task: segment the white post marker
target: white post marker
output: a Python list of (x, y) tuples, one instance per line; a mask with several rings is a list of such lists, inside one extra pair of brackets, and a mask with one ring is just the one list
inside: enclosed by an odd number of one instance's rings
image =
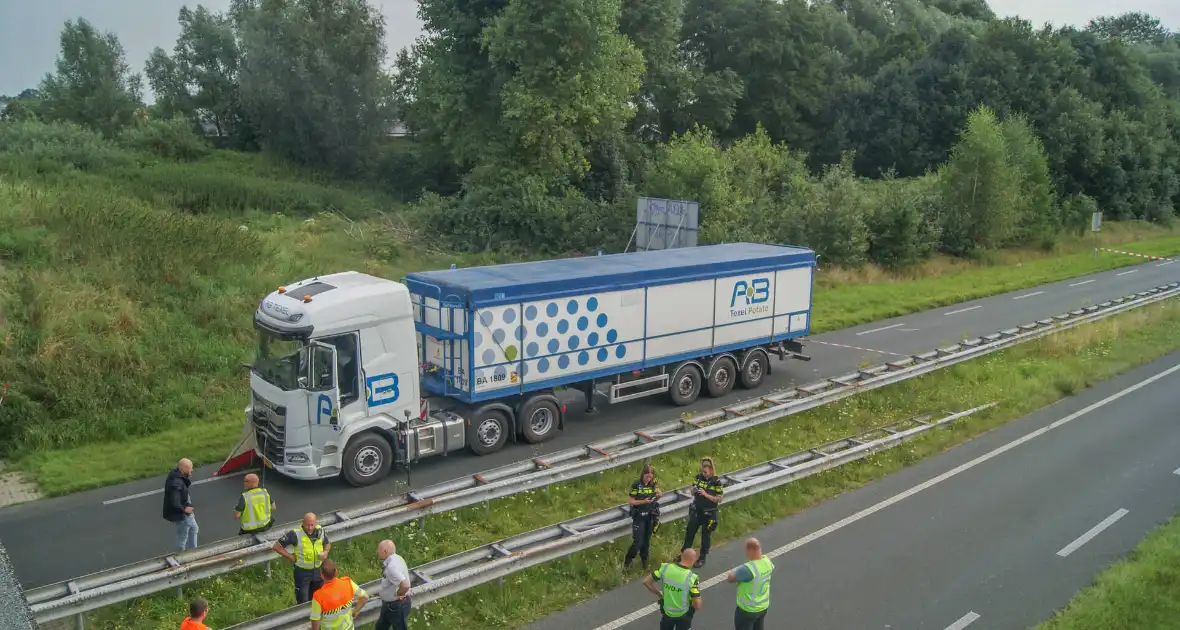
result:
[[(1065, 425), (1089, 413), (1170, 375), (1180, 371), (1180, 365), (1176, 365), (1126, 388), (1033, 432), (1029, 433), (942, 474), (795, 541), (766, 553), (767, 557), (773, 559), (832, 533), (970, 469), (975, 467), (1052, 430)], [(616, 630), (659, 611), (659, 604), (651, 604), (593, 630)], [(703, 590), (726, 581), (726, 573), (721, 573), (699, 584)]]
[(946, 628), (945, 630), (962, 630), (981, 617), (979, 614), (972, 612), (968, 612), (968, 613)]
[(1121, 508), (1099, 523), (1065, 547), (1058, 551), (1057, 555), (1061, 557), (1066, 557), (1115, 523), (1129, 512)]

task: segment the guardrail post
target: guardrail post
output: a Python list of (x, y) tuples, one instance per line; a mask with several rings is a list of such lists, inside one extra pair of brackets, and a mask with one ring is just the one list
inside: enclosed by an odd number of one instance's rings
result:
[(79, 613), (76, 618), (78, 630), (84, 630), (85, 626), (85, 618), (83, 613)]
[(425, 529), (425, 517), (421, 517), (417, 519), (417, 521), (420, 531), (424, 531)]

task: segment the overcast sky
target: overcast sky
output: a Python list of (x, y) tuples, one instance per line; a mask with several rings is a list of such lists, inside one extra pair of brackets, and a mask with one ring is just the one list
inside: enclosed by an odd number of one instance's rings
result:
[[(180, 0), (0, 0), (0, 94), (14, 94), (28, 87), (35, 87), (45, 73), (51, 71), (58, 51), (58, 36), (66, 19), (85, 17), (100, 29), (115, 31), (125, 47), (128, 59), (133, 68), (140, 71), (150, 51), (157, 45), (171, 51), (179, 31), (176, 19), (180, 6), (202, 4), (217, 12), (228, 8), (229, 0), (206, 0), (199, 2)], [(990, 4), (997, 13), (1003, 15), (1017, 14), (1039, 25), (1045, 22), (1083, 24), (1094, 16), (1115, 14), (1130, 11), (1144, 11), (1159, 17), (1168, 28), (1180, 29), (1180, 2), (1173, 0), (991, 0)], [(420, 31), (415, 0), (370, 0), (382, 8), (387, 21), (387, 40), (391, 53), (412, 43)]]

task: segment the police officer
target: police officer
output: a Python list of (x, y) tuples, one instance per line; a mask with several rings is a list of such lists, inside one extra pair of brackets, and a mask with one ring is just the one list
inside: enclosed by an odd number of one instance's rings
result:
[(717, 505), (722, 501), (724, 489), (720, 478), (716, 476), (712, 459), (707, 457), (701, 459), (700, 472), (694, 480), (692, 490), (694, 498), (689, 510), (686, 534), (682, 548), (689, 548), (693, 545), (698, 529), (701, 529), (701, 546), (700, 559), (693, 565), (696, 569), (704, 566), (711, 542), (711, 534), (718, 525)]
[[(295, 565), (293, 576), (296, 604), (305, 604), (324, 583), (320, 568), (327, 557), (331, 547), (327, 535), (316, 522), (316, 514), (308, 512), (304, 517), (301, 526), (288, 532), (273, 545), (274, 551), (285, 557)], [(286, 547), (294, 547), (294, 553), (288, 551)]]
[(755, 538), (749, 538), (744, 545), (748, 561), (727, 573), (727, 582), (738, 584), (734, 622), (735, 630), (763, 630), (764, 622), (770, 603), (770, 586), (774, 565), (769, 558), (763, 556), (760, 542)]
[(624, 568), (628, 568), (638, 553), (644, 568), (648, 566), (650, 543), (651, 538), (658, 524), (659, 514), (658, 500), (663, 496), (657, 485), (655, 467), (648, 463), (643, 469), (639, 480), (630, 488), (628, 501), (633, 522), (632, 530), (633, 541), (625, 556)]
[[(660, 598), (661, 617), (660, 630), (690, 630), (694, 613), (701, 608), (701, 596), (698, 577), (689, 567), (696, 558), (696, 551), (691, 548), (684, 548), (676, 564), (664, 563), (643, 579), (645, 587)], [(662, 589), (657, 589), (654, 583), (657, 579), (662, 583)]]
[(239, 535), (267, 531), (273, 524), (273, 518), (272, 513), (276, 506), (271, 498), (267, 489), (259, 487), (259, 476), (252, 473), (245, 476), (243, 483), (245, 489), (241, 495), (234, 511), (234, 518), (239, 520), (240, 526)]

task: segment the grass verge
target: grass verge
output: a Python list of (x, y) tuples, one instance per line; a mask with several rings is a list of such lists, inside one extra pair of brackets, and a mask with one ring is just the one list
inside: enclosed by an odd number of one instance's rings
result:
[[(659, 457), (655, 462), (665, 489), (689, 482), (700, 456), (712, 455), (725, 472), (921, 414), (964, 409), (997, 399), (1001, 405), (884, 453), (727, 506), (713, 544), (718, 544), (887, 474), (1120, 373), (1180, 348), (1180, 302), (1167, 302), (1062, 333), (772, 423)], [(569, 518), (571, 506), (581, 506), (574, 513), (587, 513), (619, 504), (638, 470), (622, 469), (493, 502), (491, 509), (473, 507), (428, 519), (424, 530), (408, 525), (338, 545), (331, 554), (346, 573), (363, 582), (380, 576), (374, 548), (381, 537), (392, 537), (411, 566)], [(416, 627), (515, 628), (639, 577), (640, 571), (620, 572), (619, 565), (627, 539), (505, 578), (504, 588), (492, 583), (415, 611)], [(186, 596), (201, 595), (212, 603), (210, 623), (222, 627), (292, 605), (289, 568), (280, 567), (269, 580), (260, 566), (186, 586)], [(173, 594), (160, 594), (91, 615), (94, 627), (118, 629), (167, 628), (186, 604)], [(653, 561), (674, 555), (684, 524), (674, 522), (653, 539)]]
[(1176, 588), (1180, 581), (1180, 514), (1154, 530), (1125, 558), (1112, 565), (1098, 575), (1093, 584), (1079, 592), (1064, 609), (1060, 610), (1050, 619), (1038, 625), (1034, 630), (1170, 630), (1176, 627), (1180, 612), (1180, 599), (1176, 595)]

